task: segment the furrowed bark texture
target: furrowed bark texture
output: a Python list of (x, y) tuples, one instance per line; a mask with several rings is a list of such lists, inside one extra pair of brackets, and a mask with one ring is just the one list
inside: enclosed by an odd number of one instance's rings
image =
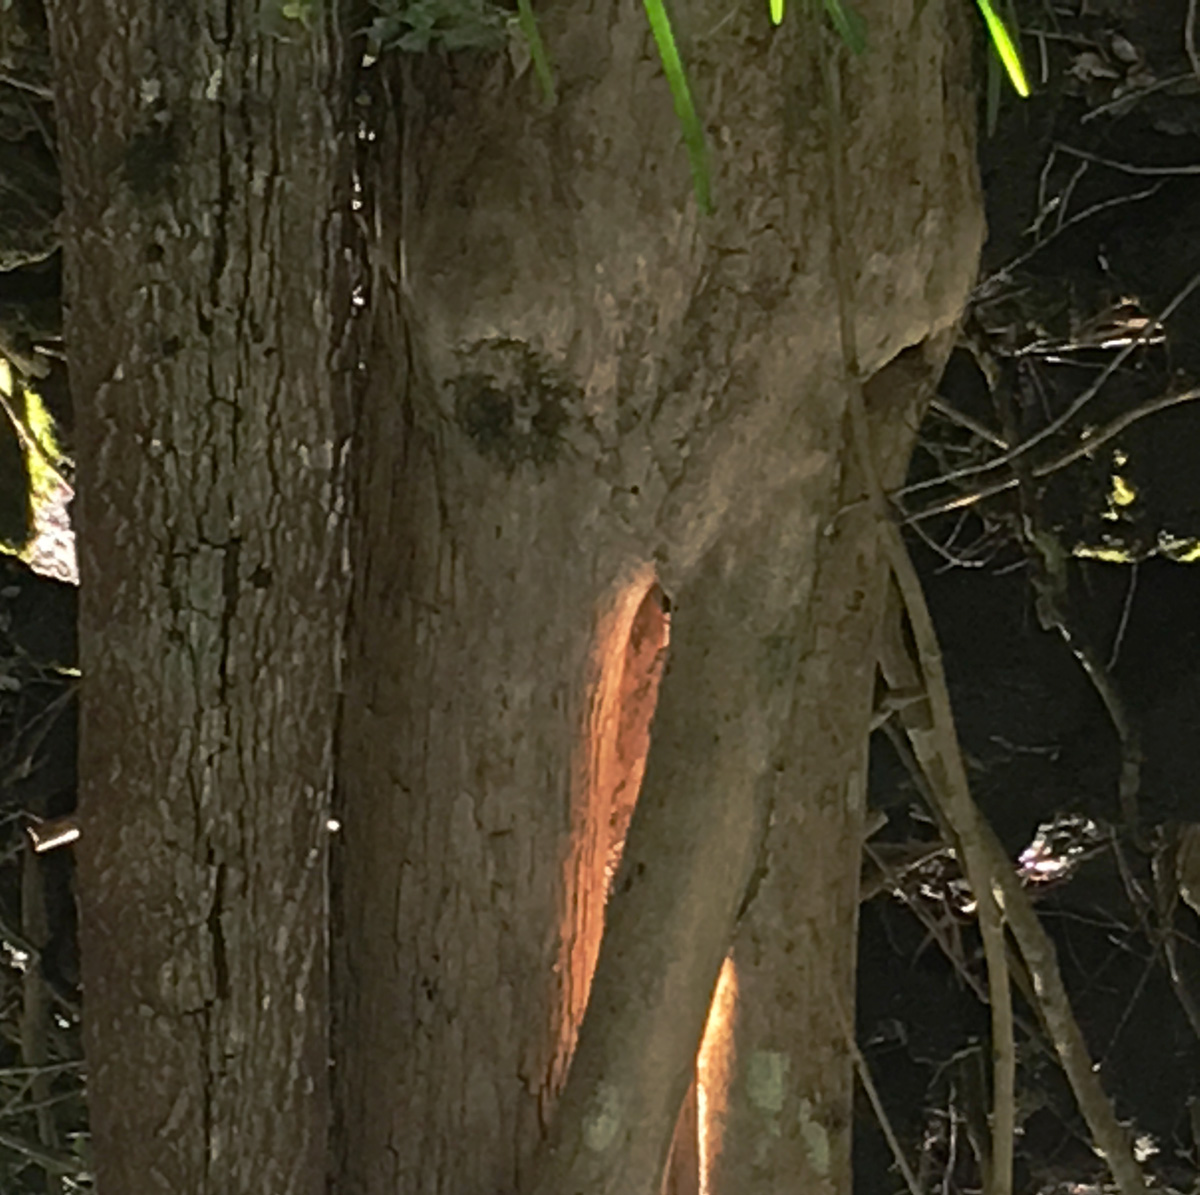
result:
[(106, 1195), (324, 1192), (327, 1109), (327, 826), (345, 588), (338, 467), (344, 429), (331, 368), (346, 314), (333, 299), (339, 205), (330, 41), (318, 27), (288, 42), (270, 34), (252, 0), (158, 4), (126, 0), (65, 0), (51, 5), (66, 206), (67, 340), (78, 420), (80, 491), (82, 713), (79, 871), (92, 1146), (99, 1189)]
[[(345, 830), (339, 849), (338, 1164), (354, 1193), (656, 1195), (717, 976), (752, 877), (768, 855), (770, 811), (783, 783), (797, 682), (814, 710), (841, 676), (805, 661), (822, 633), (809, 606), (826, 531), (834, 522), (842, 486), (844, 406), (817, 77), (796, 23), (772, 36), (766, 11), (702, 5), (676, 16), (713, 145), (717, 215), (695, 214), (674, 114), (639, 4), (618, 0), (585, 11), (547, 11), (542, 29), (556, 60), (561, 102), (550, 112), (504, 62), (418, 63), (393, 90), (398, 134), (381, 133), (381, 161), (401, 167), (375, 187), (388, 243), (373, 301), (379, 329), (362, 444), (360, 574), (356, 580), (339, 790)], [(865, 4), (874, 50), (847, 73), (847, 139), (855, 188), (846, 218), (862, 267), (854, 294), (867, 373), (955, 322), (972, 280), (980, 237), (963, 14), (955, 2)], [(613, 788), (604, 778), (605, 739), (621, 721), (607, 706), (635, 612), (653, 578), (671, 599), (671, 637), (644, 778), (613, 892), (605, 907)], [(857, 869), (829, 866), (831, 894), (808, 885), (800, 896), (816, 943), (847, 928)], [(833, 805), (863, 766), (859, 742), (841, 758), (800, 771), (821, 781), (793, 799)], [(830, 815), (829, 839), (842, 859), (857, 809)], [(795, 1026), (809, 1024), (802, 1000), (828, 999), (814, 984), (796, 989)], [(726, 1190), (756, 1192), (754, 1171), (745, 1167)], [(872, 663), (852, 659), (855, 695)], [(863, 698), (836, 697), (859, 720)]]

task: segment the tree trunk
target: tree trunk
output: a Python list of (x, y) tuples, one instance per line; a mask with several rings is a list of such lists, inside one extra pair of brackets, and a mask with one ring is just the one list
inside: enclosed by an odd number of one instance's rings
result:
[[(823, 544), (849, 492), (820, 79), (797, 21), (771, 35), (767, 10), (703, 7), (675, 14), (713, 145), (717, 215), (696, 216), (671, 105), (638, 4), (615, 3), (544, 15), (562, 101), (548, 112), (503, 63), (421, 61), (394, 84), (395, 136), (381, 136), (378, 222), (388, 233), (373, 303), (378, 329), (361, 448), (359, 535), (340, 784), (336, 1070), (341, 1111), (336, 1164), (352, 1192), (657, 1194), (722, 961), (733, 946), (747, 986), (729, 999), (740, 1055), (701, 1068), (728, 1076), (727, 1161), (701, 1148), (713, 1195), (777, 1190), (784, 1159), (815, 1147), (832, 1190), (844, 1191), (848, 1070), (821, 976), (826, 973), (849, 1017), (862, 772), (879, 576), (866, 531), (852, 522), (831, 558)], [(963, 13), (955, 0), (911, 4), (864, 3), (873, 52), (844, 73), (858, 341), (868, 374), (955, 322), (972, 281), (980, 238)], [(672, 631), (643, 785), (607, 908), (616, 791), (610, 771), (631, 629), (654, 583), (669, 597)], [(789, 1146), (760, 1169), (756, 1133), (741, 1114), (766, 1054), (796, 1056), (806, 1026), (825, 1036), (782, 1088)], [(905, 398), (878, 413), (886, 457), (901, 467), (914, 408)], [(702, 1146), (718, 1110), (702, 1087), (696, 1105)], [(806, 879), (800, 857), (816, 843), (831, 851)], [(783, 920), (798, 911), (808, 931), (787, 936)]]
[(267, 29), (267, 10), (252, 0), (159, 4), (138, 0), (53, 0), (52, 17), (66, 214), (67, 345), (78, 414), (82, 697), (79, 883), (94, 1172), (103, 1193), (323, 1193), (327, 1128), (327, 843), (345, 583), (339, 466), (346, 421), (339, 408), (336, 348), (346, 321), (334, 267), (341, 241), (334, 60), (340, 48), (319, 25)]
[[(726, 1080), (720, 1096), (722, 1128), (706, 1146), (708, 1190), (787, 1195), (797, 1191), (834, 1195), (850, 1191), (853, 1078), (848, 1034), (853, 1032), (857, 926), (869, 732), (876, 679), (877, 641), (889, 575), (865, 485), (848, 430), (839, 511), (821, 547), (796, 700), (783, 747), (777, 788), (751, 898), (737, 924), (731, 959), (736, 997), (725, 1019)], [(928, 343), (924, 351), (904, 353), (879, 372), (865, 389), (877, 443), (888, 453), (878, 466), (885, 487), (902, 483), (914, 428), (940, 374), (952, 341), (945, 334)]]

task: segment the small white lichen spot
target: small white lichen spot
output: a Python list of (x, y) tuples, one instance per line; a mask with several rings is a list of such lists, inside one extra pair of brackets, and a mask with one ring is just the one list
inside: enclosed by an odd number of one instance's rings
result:
[(215, 101), (218, 97), (223, 75), (223, 70), (222, 65), (218, 63), (211, 74), (206, 86), (205, 93), (205, 98), (210, 101)]
[(746, 1079), (749, 1098), (755, 1107), (770, 1114), (779, 1114), (783, 1109), (787, 1077), (790, 1067), (790, 1060), (785, 1054), (774, 1051), (757, 1051), (749, 1058)]
[(825, 1128), (813, 1115), (813, 1106), (807, 1098), (801, 1098), (799, 1109), (800, 1130), (810, 1165), (818, 1175), (825, 1176), (830, 1172), (830, 1148), (828, 1134)]
[(601, 1152), (609, 1148), (617, 1137), (621, 1120), (621, 1103), (619, 1091), (613, 1084), (601, 1083), (594, 1094), (584, 1119), (583, 1128), (583, 1140), (586, 1147), (593, 1152)]

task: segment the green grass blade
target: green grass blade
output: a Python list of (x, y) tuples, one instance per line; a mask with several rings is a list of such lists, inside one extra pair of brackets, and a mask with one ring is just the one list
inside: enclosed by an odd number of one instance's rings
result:
[(853, 8), (839, 0), (824, 0), (824, 6), (834, 28), (848, 48), (857, 56), (863, 54), (867, 47), (867, 37), (866, 24), (862, 16)]
[(1021, 61), (1018, 48), (1010, 36), (1003, 22), (992, 6), (989, 0), (976, 0), (986, 23), (991, 40), (1014, 88), (1022, 98), (1029, 97), (1030, 91)]
[(772, 22), (775, 26), (779, 26), (782, 22), (785, 8), (785, 0), (770, 0), (770, 13)]
[(517, 0), (519, 26), (528, 44), (534, 68), (541, 85), (546, 102), (550, 106), (554, 106), (557, 101), (555, 82), (549, 60), (531, 4), (531, 0)]
[(704, 133), (695, 109), (690, 89), (663, 0), (642, 0), (670, 88), (689, 160), (697, 202), (702, 212), (708, 215), (712, 210), (711, 188)]

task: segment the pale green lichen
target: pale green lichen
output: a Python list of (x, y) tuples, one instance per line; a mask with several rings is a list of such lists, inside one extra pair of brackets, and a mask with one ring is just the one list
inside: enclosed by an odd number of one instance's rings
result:
[(748, 1060), (746, 1082), (749, 1099), (756, 1108), (771, 1115), (777, 1115), (783, 1110), (787, 1078), (790, 1067), (790, 1060), (785, 1054), (774, 1051), (756, 1051)]
[(828, 1176), (830, 1169), (830, 1146), (828, 1132), (815, 1116), (813, 1106), (807, 1098), (801, 1098), (799, 1106), (799, 1126), (809, 1162), (814, 1172), (821, 1176)]
[(583, 1121), (583, 1140), (586, 1147), (593, 1152), (602, 1152), (608, 1149), (617, 1137), (621, 1122), (621, 1102), (619, 1090), (610, 1083), (601, 1083), (595, 1091)]

